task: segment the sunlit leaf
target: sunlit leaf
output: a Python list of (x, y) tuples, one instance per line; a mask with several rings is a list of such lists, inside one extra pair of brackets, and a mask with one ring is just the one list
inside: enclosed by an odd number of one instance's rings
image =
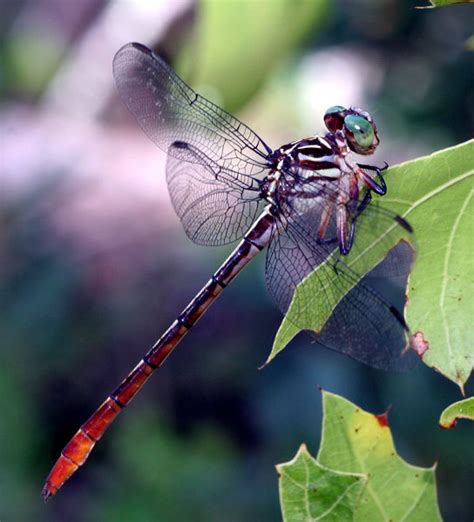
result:
[[(417, 346), (424, 362), (429, 366), (433, 367), (462, 387), (468, 378), (474, 365), (474, 353), (472, 349), (472, 338), (471, 317), (474, 306), (474, 293), (473, 260), (469, 238), (474, 237), (473, 201), (474, 140), (391, 168), (387, 173), (388, 193), (383, 199), (384, 207), (405, 217), (412, 225), (416, 234), (418, 251), (416, 264), (410, 278), (408, 293), (407, 320), (412, 332), (416, 334)], [(315, 306), (298, 323), (301, 327), (297, 328), (290, 319), (284, 319), (276, 336), (269, 360), (279, 353), (301, 329), (310, 329), (318, 331), (330, 315), (337, 302), (327, 303), (317, 299), (317, 271), (326, 271), (325, 277), (331, 277), (329, 265), (323, 264), (301, 284), (314, 286)], [(382, 260), (390, 243), (385, 240), (381, 244), (380, 237), (391, 232), (389, 228), (379, 231), (379, 237), (365, 233), (362, 214), (359, 225), (361, 231), (356, 235), (357, 247), (345, 260), (358, 274), (364, 275), (378, 262)], [(297, 301), (299, 294), (297, 289), (288, 313), (291, 319), (291, 307), (304, 308)]]
[(469, 3), (474, 3), (474, 0), (429, 0), (430, 6), (419, 6), (418, 8), (424, 9), (423, 8), (443, 7), (456, 4)]
[(323, 425), (320, 449), (317, 458), (320, 464), (332, 469), (348, 473), (358, 473), (368, 475), (367, 484), (363, 491), (358, 503), (353, 520), (360, 521), (386, 521), (390, 520), (429, 521), (441, 520), (437, 502), (434, 467), (424, 468), (411, 465), (404, 461), (396, 452), (386, 414), (376, 415), (365, 411), (356, 405), (339, 396), (323, 391)]
[[(463, 144), (393, 169), (393, 200), (410, 196), (402, 188), (403, 182), (411, 176), (418, 177), (418, 184), (414, 183), (410, 207), (406, 214), (416, 231), (418, 244), (418, 256), (409, 284), (409, 305), (407, 309), (407, 319), (412, 331), (421, 333), (428, 348), (422, 359), (427, 365), (436, 369), (462, 387), (469, 377), (474, 365), (472, 314), (474, 307), (474, 260), (472, 254), (472, 238), (474, 234), (474, 183), (474, 139)], [(392, 206), (396, 203), (389, 201)]]
[(284, 522), (317, 520), (326, 521), (352, 521), (357, 507), (357, 503), (367, 479), (367, 477), (361, 474), (343, 473), (329, 469), (319, 464), (308, 452), (306, 446), (302, 445), (292, 461), (276, 466), (280, 476), (279, 483), (280, 501)]
[[(231, 112), (238, 110), (258, 90), (275, 66), (282, 63), (305, 39), (312, 38), (321, 26), (329, 7), (327, 0), (275, 0), (271, 2), (206, 0), (201, 0), (197, 6), (195, 33), (191, 44), (193, 49), (192, 53), (187, 52), (181, 57), (180, 70), (188, 80), (204, 94), (207, 94), (222, 106)], [(207, 93), (205, 87), (209, 85), (213, 86), (214, 93)]]
[(474, 421), (474, 396), (466, 399), (456, 402), (452, 404), (443, 411), (441, 415), (439, 420), (439, 424), (442, 428), (446, 428), (446, 429), (454, 427), (459, 419), (466, 419)]

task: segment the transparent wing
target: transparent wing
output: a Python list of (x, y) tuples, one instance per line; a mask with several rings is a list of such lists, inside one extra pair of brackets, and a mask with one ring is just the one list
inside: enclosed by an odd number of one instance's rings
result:
[[(403, 318), (404, 290), (415, 252), (403, 238), (411, 234), (399, 217), (375, 205), (369, 204), (356, 219), (354, 244), (349, 256), (341, 256), (338, 251), (335, 218), (331, 217), (324, 240), (318, 239), (317, 230), (328, 208), (335, 205), (336, 194), (330, 183), (310, 183), (307, 188), (307, 194), (316, 196), (290, 200), (282, 210), (282, 218), (275, 230), (267, 253), (266, 270), (267, 286), (276, 303), (289, 320), (301, 329), (312, 329), (317, 342), (374, 367), (392, 370), (403, 370), (413, 366), (417, 358), (413, 351), (407, 351), (407, 329)], [(387, 253), (384, 261), (370, 265), (371, 247)], [(330, 316), (328, 321), (321, 323), (321, 318)], [(308, 277), (304, 285), (299, 284)], [(317, 328), (308, 327), (318, 324)], [(296, 290), (298, 298), (294, 299)]]
[(241, 238), (250, 227), (263, 207), (264, 203), (259, 194), (259, 185), (257, 181), (223, 167), (186, 143), (171, 145), (166, 170), (168, 185), (173, 205), (189, 238), (199, 244), (213, 246), (225, 244)]
[(169, 148), (174, 142), (185, 142), (220, 166), (251, 177), (260, 175), (266, 167), (266, 158), (271, 150), (258, 136), (245, 125), (228, 113), (196, 93), (180, 79), (168, 64), (143, 45), (135, 43), (130, 43), (121, 48), (114, 57), (113, 66), (114, 77), (121, 97), (144, 131), (157, 146), (170, 155), (178, 150)]
[[(320, 334), (316, 334), (316, 340), (323, 345), (333, 348), (373, 367), (386, 370), (404, 371), (412, 368), (418, 360), (416, 353), (409, 347), (408, 330), (403, 318), (403, 308), (405, 304), (405, 292), (408, 276), (414, 260), (414, 250), (405, 242), (401, 242), (388, 252), (386, 257), (355, 286), (339, 303)], [(405, 275), (392, 276), (390, 267), (395, 263), (398, 268), (405, 265)]]

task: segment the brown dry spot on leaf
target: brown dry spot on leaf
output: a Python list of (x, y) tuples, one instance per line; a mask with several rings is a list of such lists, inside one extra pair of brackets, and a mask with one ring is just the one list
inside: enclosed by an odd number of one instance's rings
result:
[(425, 353), (429, 348), (429, 343), (424, 337), (424, 332), (418, 331), (410, 338), (410, 344), (413, 350), (422, 358)]

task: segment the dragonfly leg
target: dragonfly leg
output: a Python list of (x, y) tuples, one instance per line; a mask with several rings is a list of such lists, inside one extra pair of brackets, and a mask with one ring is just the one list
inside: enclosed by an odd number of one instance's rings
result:
[(372, 196), (370, 191), (367, 191), (364, 196), (357, 208), (357, 217), (361, 214), (370, 202), (372, 200)]
[[(385, 195), (387, 190), (386, 184), (382, 174), (388, 167), (388, 163), (385, 162), (385, 164), (383, 167), (379, 167), (371, 165), (361, 164), (357, 164), (360, 168), (359, 175), (364, 183), (367, 187), (375, 192), (380, 195)], [(372, 171), (376, 173), (374, 177), (373, 177), (366, 172), (367, 170)]]
[(319, 242), (323, 241), (327, 231), (334, 208), (334, 205), (329, 205), (324, 207), (322, 212), (319, 226), (317, 236)]
[(357, 176), (345, 176), (341, 178), (339, 186), (339, 192), (336, 204), (336, 228), (340, 254), (345, 255), (349, 254), (353, 236), (349, 229), (349, 216), (354, 212), (351, 212), (352, 207), (357, 204), (358, 196)]
[(344, 203), (338, 203), (336, 214), (337, 238), (338, 236), (339, 250), (342, 255), (348, 255), (350, 248), (349, 237), (348, 214), (346, 206)]
[(371, 165), (358, 163), (358, 166), (367, 170), (376, 171), (380, 173), (388, 169), (389, 165), (385, 160), (384, 162), (384, 166), (382, 167), (378, 167), (374, 165)]
[(355, 211), (349, 227), (347, 241), (347, 253), (352, 249), (353, 243), (355, 235), (356, 223), (357, 219), (370, 202), (372, 198), (370, 191), (367, 191), (364, 196), (362, 200), (357, 207)]
[(357, 165), (362, 168), (366, 170), (375, 171), (380, 175), (380, 173), (388, 169), (389, 165), (385, 160), (383, 167), (378, 167), (374, 165), (364, 164), (358, 163)]
[(353, 243), (354, 238), (355, 236), (355, 232), (356, 218), (354, 218), (351, 222), (349, 228), (347, 242), (347, 253), (351, 250)]

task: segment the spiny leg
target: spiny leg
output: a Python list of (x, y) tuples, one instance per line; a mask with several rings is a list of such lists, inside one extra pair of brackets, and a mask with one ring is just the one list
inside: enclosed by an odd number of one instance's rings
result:
[[(385, 195), (387, 191), (386, 183), (381, 173), (388, 168), (388, 163), (385, 162), (384, 167), (378, 167), (373, 165), (359, 164), (360, 169), (358, 173), (360, 177), (366, 186), (371, 190), (375, 192), (380, 195)], [(363, 171), (366, 170), (376, 172), (376, 176), (374, 178)]]
[(341, 255), (346, 255), (349, 253), (350, 247), (348, 242), (349, 238), (348, 221), (348, 212), (346, 207), (346, 203), (342, 202), (338, 202), (336, 212), (336, 221), (337, 233), (339, 248)]
[(370, 191), (367, 191), (364, 196), (362, 200), (357, 207), (357, 208), (351, 221), (350, 226), (348, 237), (348, 252), (350, 251), (353, 245), (355, 234), (356, 222), (358, 218), (370, 202), (372, 198)]
[(323, 209), (318, 230), (317, 237), (319, 242), (323, 242), (334, 210), (334, 206), (331, 202), (327, 202), (327, 205)]

